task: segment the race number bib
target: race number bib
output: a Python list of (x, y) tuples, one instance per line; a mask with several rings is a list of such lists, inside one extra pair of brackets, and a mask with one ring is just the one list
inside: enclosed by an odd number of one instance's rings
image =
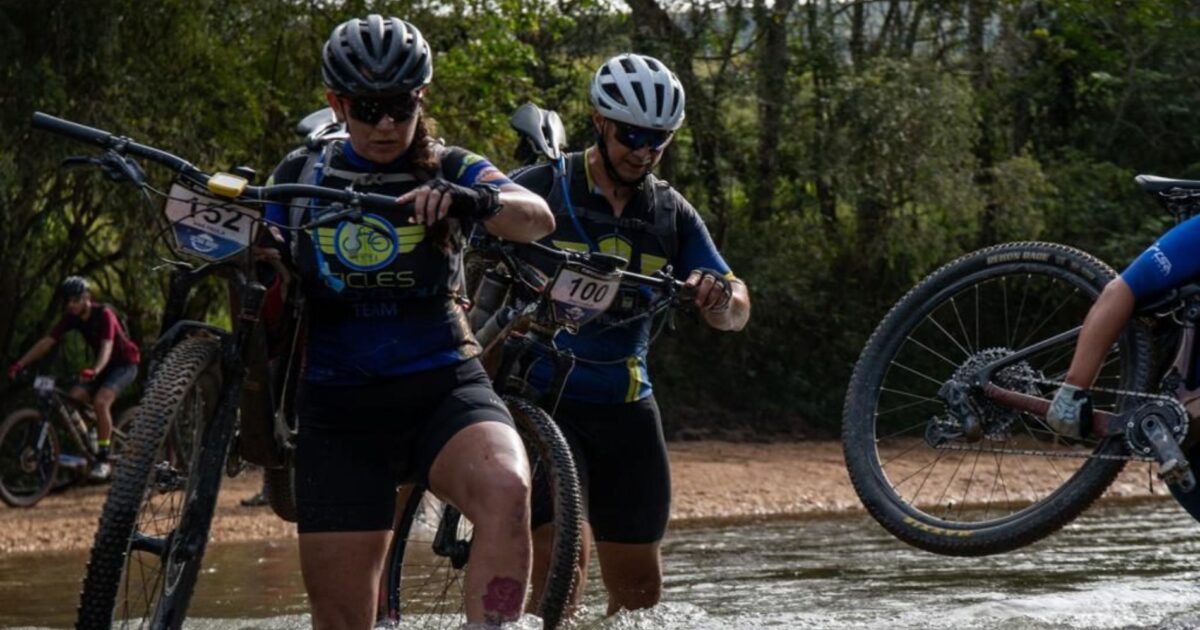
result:
[(586, 273), (568, 268), (564, 268), (559, 271), (551, 288), (551, 298), (553, 305), (555, 318), (559, 323), (575, 328), (595, 318), (607, 310), (617, 295), (620, 279), (617, 274), (607, 275)]
[(163, 212), (171, 226), (175, 239), (175, 250), (181, 254), (195, 256), (208, 261), (222, 260), (244, 250), (252, 242), (257, 224), (254, 220), (260, 213), (199, 192), (177, 181), (172, 187)]
[(54, 377), (48, 376), (37, 376), (34, 381), (33, 386), (36, 391), (41, 392), (48, 392), (54, 390), (55, 386), (55, 381)]

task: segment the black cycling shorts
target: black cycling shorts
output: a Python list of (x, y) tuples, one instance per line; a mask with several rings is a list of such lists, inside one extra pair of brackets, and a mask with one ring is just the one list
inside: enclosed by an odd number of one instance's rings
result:
[[(669, 520), (671, 489), (669, 463), (659, 409), (652, 395), (634, 403), (599, 404), (562, 400), (554, 417), (571, 448), (578, 470), (584, 498), (585, 514), (597, 541), (633, 544), (648, 544), (662, 540)], [(551, 522), (552, 513), (546, 493), (535, 492), (532, 509), (534, 527)]]
[(337, 386), (303, 383), (298, 397), (299, 425), (296, 449), (296, 492), (299, 532), (371, 531), (392, 529), (397, 488), (401, 483), (428, 483), (428, 472), (440, 450), (459, 431), (478, 422), (495, 421), (514, 426), (509, 411), (493, 390), (488, 376), (477, 358), (463, 363), (366, 385)]
[(110, 364), (90, 381), (79, 385), (90, 395), (94, 397), (98, 392), (102, 388), (111, 390), (114, 394), (119, 395), (122, 391), (136, 380), (139, 368), (137, 364), (128, 364), (114, 365)]

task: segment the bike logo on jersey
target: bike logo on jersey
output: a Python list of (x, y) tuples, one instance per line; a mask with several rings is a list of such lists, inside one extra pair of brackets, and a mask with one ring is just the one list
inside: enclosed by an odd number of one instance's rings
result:
[(343, 222), (336, 229), (333, 240), (334, 252), (341, 263), (352, 269), (360, 271), (372, 271), (385, 267), (393, 261), (399, 252), (398, 236), (392, 224), (378, 215), (370, 214), (364, 216), (361, 223)]

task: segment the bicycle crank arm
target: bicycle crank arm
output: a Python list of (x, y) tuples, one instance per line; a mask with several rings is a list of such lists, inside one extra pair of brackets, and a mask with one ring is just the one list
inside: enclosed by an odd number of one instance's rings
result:
[(1148, 439), (1155, 456), (1160, 465), (1159, 476), (1165, 483), (1176, 485), (1184, 492), (1191, 492), (1196, 486), (1196, 480), (1188, 459), (1171, 433), (1157, 415), (1149, 415), (1141, 420), (1141, 431)]

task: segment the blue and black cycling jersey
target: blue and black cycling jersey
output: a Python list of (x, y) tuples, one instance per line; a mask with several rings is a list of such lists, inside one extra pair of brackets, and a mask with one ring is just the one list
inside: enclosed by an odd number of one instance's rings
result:
[[(409, 212), (395, 211), (369, 211), (359, 223), (346, 222), (295, 233), (290, 240), (290, 252), (301, 275), (306, 299), (305, 381), (326, 384), (361, 384), (450, 365), (477, 356), (481, 350), (469, 330), (456, 294), (461, 285), (463, 232), (471, 227), (447, 220), (429, 228), (408, 223)], [(300, 182), (398, 196), (437, 175), (466, 187), (485, 181), (499, 186), (510, 181), (485, 158), (456, 147), (440, 148), (440, 170), (428, 173), (414, 166), (403, 156), (393, 164), (375, 164), (355, 154), (349, 142), (333, 142), (318, 155), (302, 149), (290, 154), (274, 171), (270, 183)], [(268, 220), (283, 224), (304, 224), (326, 209), (313, 200), (294, 200), (292, 207), (270, 203), (266, 213)]]
[[(548, 199), (556, 219), (556, 231), (542, 242), (564, 249), (589, 250), (617, 254), (629, 260), (627, 270), (650, 275), (669, 264), (675, 277), (683, 280), (695, 269), (708, 268), (732, 278), (731, 270), (717, 250), (698, 212), (677, 192), (662, 183), (645, 185), (623, 210), (620, 221), (608, 220), (614, 213), (606, 198), (595, 190), (583, 153), (568, 156), (569, 195), (554, 194), (556, 171), (551, 164), (542, 164), (515, 173), (515, 182)], [(555, 340), (559, 348), (570, 350), (579, 358), (564, 387), (563, 398), (584, 402), (599, 403), (631, 402), (647, 398), (653, 391), (646, 364), (654, 321), (644, 316), (617, 326), (650, 302), (626, 295), (615, 303), (608, 315), (585, 326), (575, 335), (562, 331)], [(555, 372), (551, 361), (540, 355), (526, 366), (526, 376), (532, 386), (540, 390), (547, 388)], [(672, 225), (673, 235), (665, 235), (638, 226)], [(657, 213), (675, 212), (673, 221), (661, 222)]]

